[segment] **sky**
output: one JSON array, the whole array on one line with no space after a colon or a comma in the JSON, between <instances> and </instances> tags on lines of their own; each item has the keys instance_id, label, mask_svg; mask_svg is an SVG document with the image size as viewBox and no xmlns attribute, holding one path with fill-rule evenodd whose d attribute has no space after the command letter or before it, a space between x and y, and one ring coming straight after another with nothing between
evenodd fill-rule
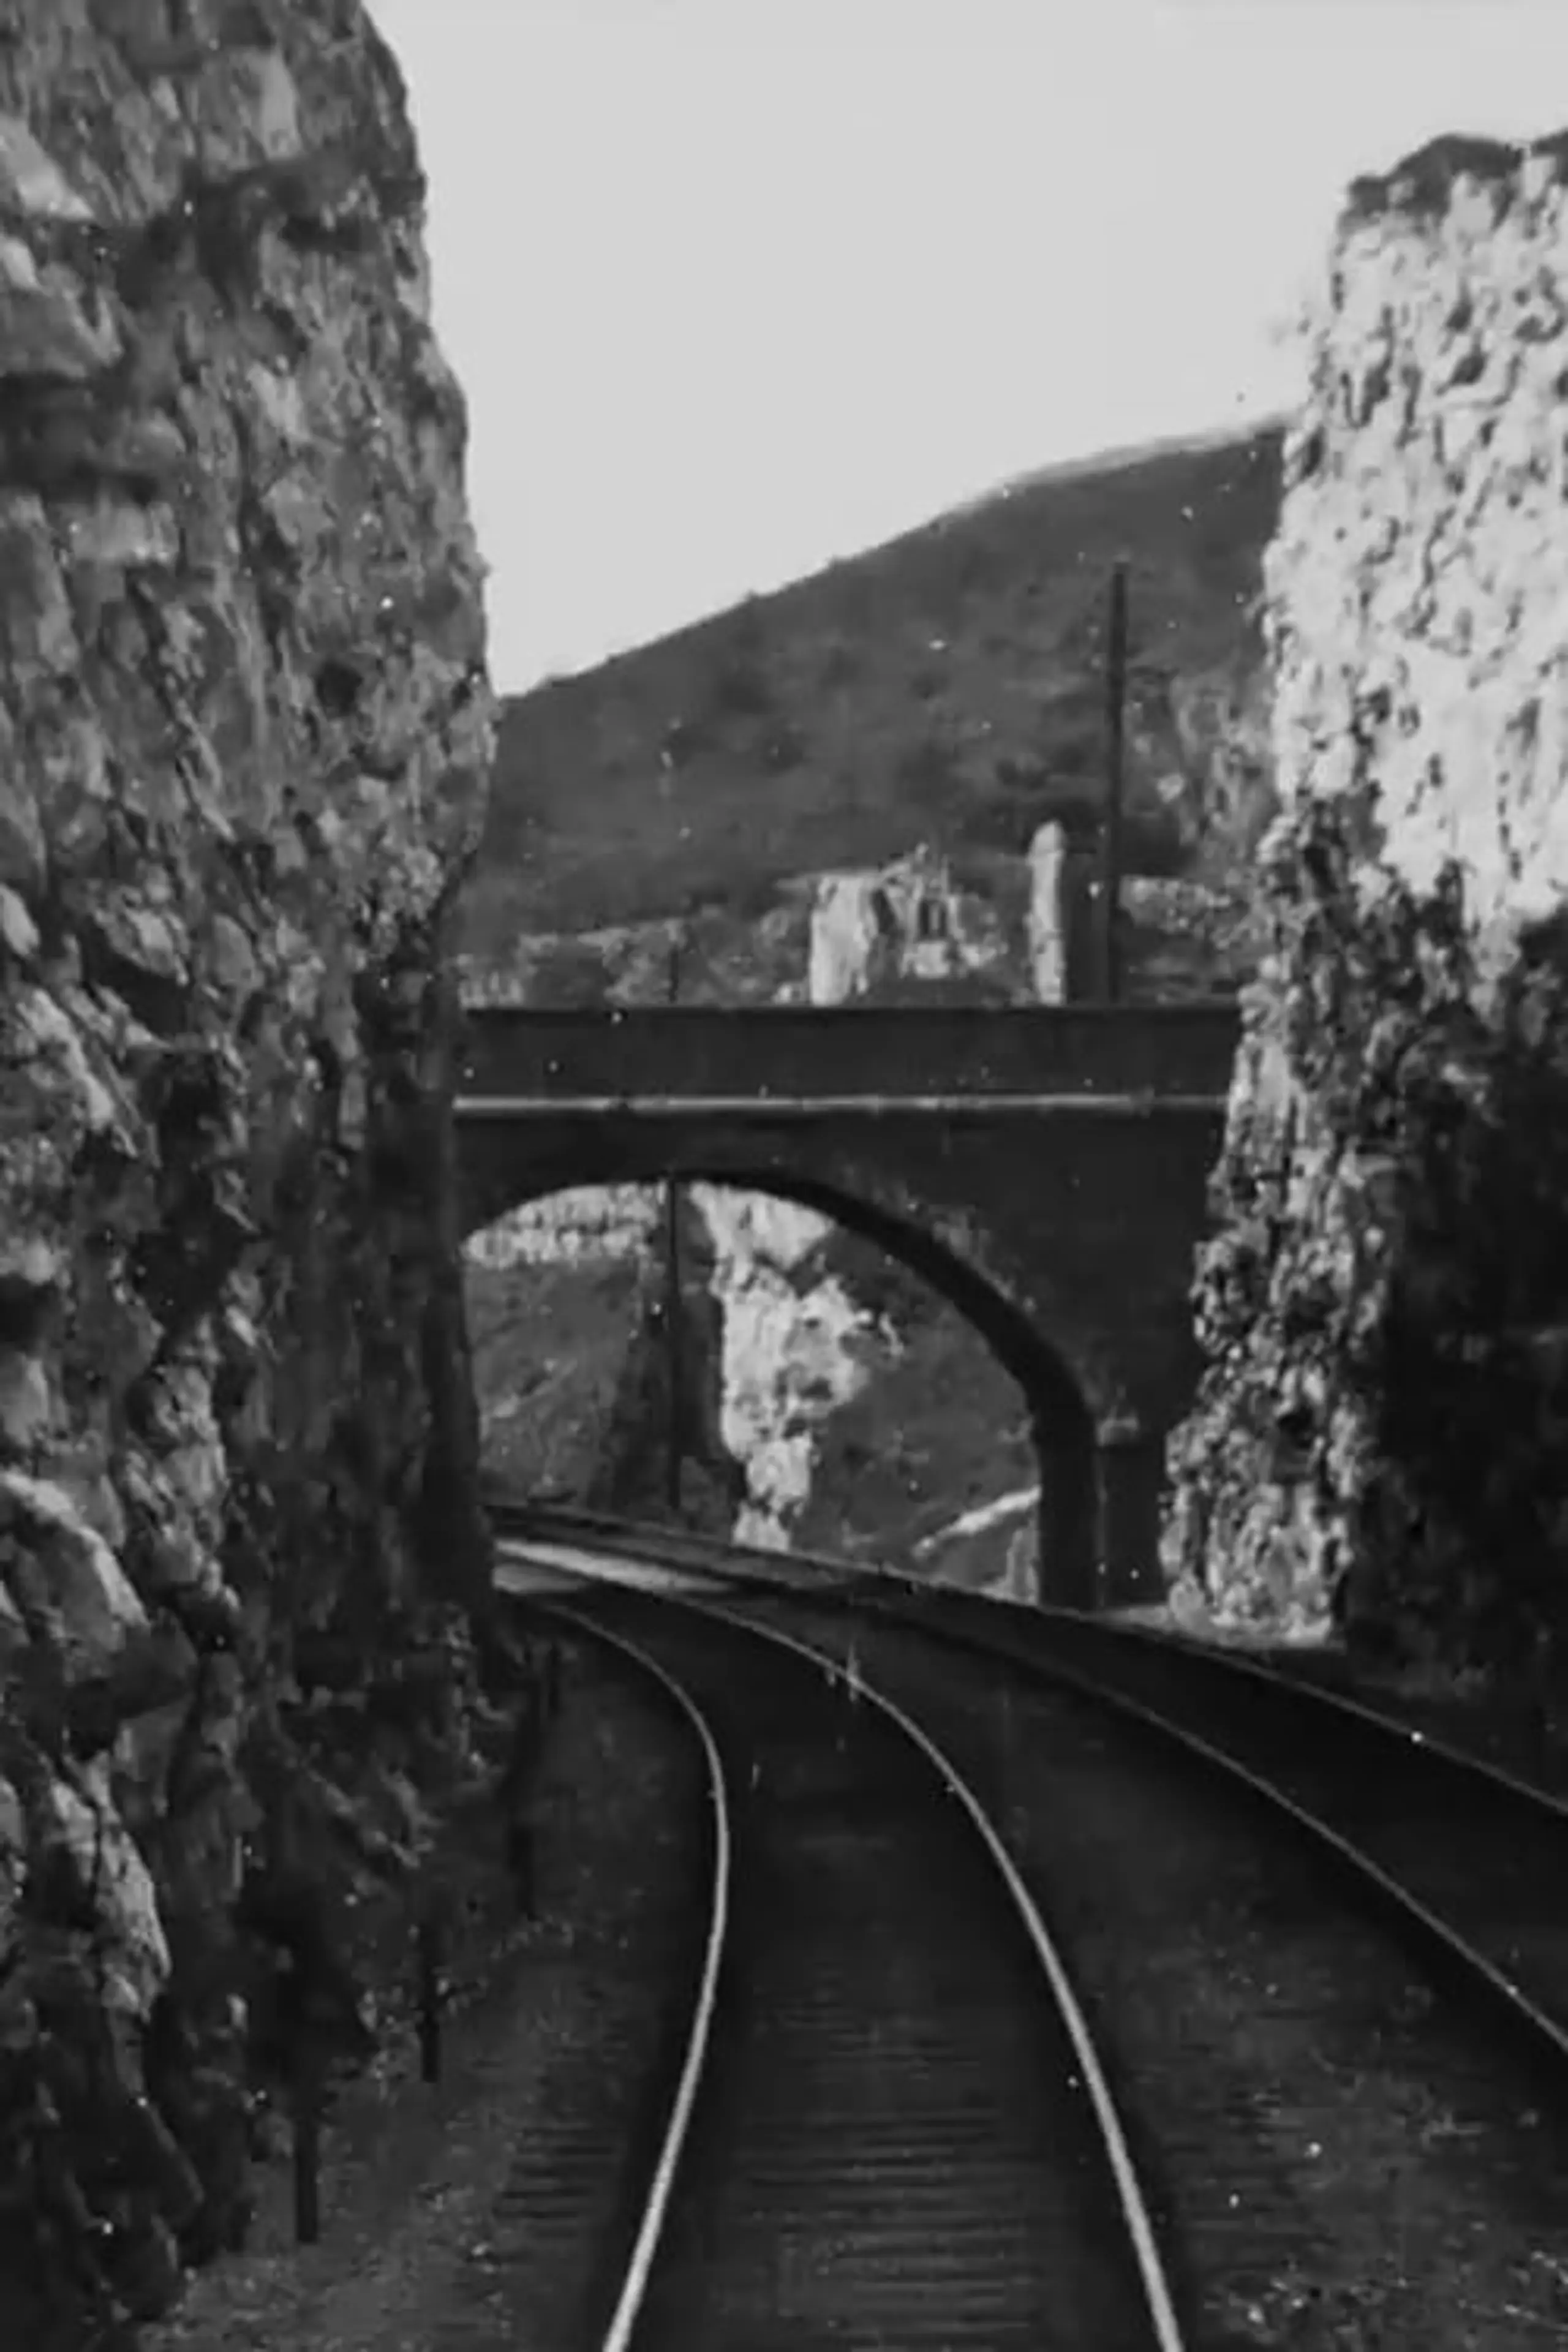
<instances>
[{"instance_id":1,"label":"sky","mask_svg":"<svg viewBox=\"0 0 1568 2352\"><path fill-rule=\"evenodd\" d=\"M1345 185L1447 130L1525 138L1568 124L1568 0L369 0L405 70L427 176L437 329L469 397L469 494L487 565L491 670L505 693L569 673L887 538L1010 478L1106 448L1230 426L1289 407L1301 376L1294 320L1318 279Z\"/></svg>"}]
</instances>

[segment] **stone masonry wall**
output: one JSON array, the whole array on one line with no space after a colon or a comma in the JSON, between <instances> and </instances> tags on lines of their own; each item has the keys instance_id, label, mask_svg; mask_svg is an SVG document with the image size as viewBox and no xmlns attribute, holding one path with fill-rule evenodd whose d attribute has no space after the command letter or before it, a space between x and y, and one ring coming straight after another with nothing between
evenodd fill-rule
<instances>
[{"instance_id":1,"label":"stone masonry wall","mask_svg":"<svg viewBox=\"0 0 1568 2352\"><path fill-rule=\"evenodd\" d=\"M0 2339L47 2346L59 2327L163 2307L180 2272L245 2226L245 1994L255 1949L237 1930L237 1896L330 1895L365 1853L396 1857L401 1750L368 1711L351 1762L313 1745L300 1661L315 1631L350 1633L364 1704L433 1657L457 1661L401 1720L440 1744L485 1576L444 1097L452 1009L440 971L452 883L476 832L492 734L477 558L463 497L464 405L429 329L421 178L397 68L355 0L15 0L0 26Z\"/></svg>"},{"instance_id":2,"label":"stone masonry wall","mask_svg":"<svg viewBox=\"0 0 1568 2352\"><path fill-rule=\"evenodd\" d=\"M1277 782L1284 807L1261 856L1265 960L1251 1001L1196 1303L1209 1366L1196 1414L1175 1447L1166 1566L1176 1584L1201 1583L1222 1614L1313 1620L1333 1596L1358 1638L1499 1664L1533 1654L1563 1622L1563 1538L1568 1532L1568 971L1563 913L1568 862L1568 140L1521 150L1453 138L1351 191L1312 337L1310 398L1288 443L1284 509L1267 567Z\"/></svg>"}]
</instances>

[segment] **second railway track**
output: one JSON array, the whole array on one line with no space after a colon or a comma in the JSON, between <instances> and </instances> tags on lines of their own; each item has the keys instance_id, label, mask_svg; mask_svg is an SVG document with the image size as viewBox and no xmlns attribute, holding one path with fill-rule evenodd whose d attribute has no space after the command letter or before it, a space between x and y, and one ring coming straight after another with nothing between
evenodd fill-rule
<instances>
[{"instance_id":1,"label":"second railway track","mask_svg":"<svg viewBox=\"0 0 1568 2352\"><path fill-rule=\"evenodd\" d=\"M1001 1610L970 1596L936 1591L907 1605L941 1634L1115 1694L1178 1730L1209 1742L1344 1842L1476 1957L1568 2107L1568 1804L1350 1699L1205 1646L1066 1613Z\"/></svg>"}]
</instances>

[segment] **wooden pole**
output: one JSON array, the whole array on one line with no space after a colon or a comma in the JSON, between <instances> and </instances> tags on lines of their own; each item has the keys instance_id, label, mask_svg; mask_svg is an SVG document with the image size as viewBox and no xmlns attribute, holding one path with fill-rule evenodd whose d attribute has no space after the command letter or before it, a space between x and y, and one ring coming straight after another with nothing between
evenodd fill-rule
<instances>
[{"instance_id":1,"label":"wooden pole","mask_svg":"<svg viewBox=\"0 0 1568 2352\"><path fill-rule=\"evenodd\" d=\"M664 1206L664 1278L666 1367L668 1395L667 1460L667 1501L673 1516L679 1517L682 1507L682 1383L683 1367L682 1328L683 1322L679 1223L679 1185L675 1177L666 1179ZM668 1003L673 1006L678 1003L680 973L680 948L679 936L671 942L668 971Z\"/></svg>"},{"instance_id":2,"label":"wooden pole","mask_svg":"<svg viewBox=\"0 0 1568 2352\"><path fill-rule=\"evenodd\" d=\"M429 2085L440 2083L442 2066L442 2020L445 1966L443 1922L435 1901L427 1896L419 1915L416 1929L417 1998L421 2080Z\"/></svg>"},{"instance_id":3,"label":"wooden pole","mask_svg":"<svg viewBox=\"0 0 1568 2352\"><path fill-rule=\"evenodd\" d=\"M296 2062L291 2104L293 2210L296 2242L301 2246L318 2243L321 2234L320 2172L322 2091L320 2064L313 2053Z\"/></svg>"},{"instance_id":4,"label":"wooden pole","mask_svg":"<svg viewBox=\"0 0 1568 2352\"><path fill-rule=\"evenodd\" d=\"M1118 559L1113 567L1110 587L1106 673L1106 796L1101 838L1101 868L1100 881L1100 969L1102 996L1107 1003L1115 1003L1121 993L1120 901L1124 766L1124 719L1127 659L1127 583L1125 561Z\"/></svg>"}]
</instances>

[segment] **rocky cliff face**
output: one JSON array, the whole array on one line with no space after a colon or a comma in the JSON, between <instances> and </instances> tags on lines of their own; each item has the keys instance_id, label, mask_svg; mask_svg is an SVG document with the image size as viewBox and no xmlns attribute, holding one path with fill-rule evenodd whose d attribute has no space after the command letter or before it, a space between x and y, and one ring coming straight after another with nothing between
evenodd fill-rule
<instances>
[{"instance_id":1,"label":"rocky cliff face","mask_svg":"<svg viewBox=\"0 0 1568 2352\"><path fill-rule=\"evenodd\" d=\"M166 2303L179 2266L244 2226L243 1998L254 1953L235 1927L247 1843L273 1907L306 1882L329 1904L361 1849L395 1850L400 1738L450 1733L453 1666L387 1730L366 1714L353 1786L314 1742L300 1675L310 1630L351 1631L366 1706L421 1653L460 1658L483 1572L442 1098L449 1010L439 973L451 880L475 832L491 734L477 561L462 495L463 404L429 331L419 170L396 67L354 0L257 0L253 5L18 0L0 38L0 2336L45 2345L46 2320Z\"/></svg>"},{"instance_id":2,"label":"rocky cliff face","mask_svg":"<svg viewBox=\"0 0 1568 2352\"><path fill-rule=\"evenodd\" d=\"M1568 1405L1563 1204L1567 1088L1568 551L1563 394L1568 376L1568 141L1529 152L1451 139L1352 192L1315 330L1311 402L1287 445L1285 504L1268 568L1278 779L1285 807L1262 858L1268 953L1252 999L1216 1195L1221 1228L1200 1273L1200 1321L1210 1364L1199 1411L1179 1444L1167 1551L1173 1577L1205 1584L1223 1610L1312 1617L1337 1586L1352 1626L1401 1645L1503 1659L1563 1626Z\"/></svg>"},{"instance_id":3,"label":"rocky cliff face","mask_svg":"<svg viewBox=\"0 0 1568 2352\"><path fill-rule=\"evenodd\" d=\"M1026 860L1011 861L989 893L963 883L947 858L925 842L884 867L850 868L818 877L810 911L805 980L780 992L819 1006L884 996L891 990L928 991L933 983L967 984L1006 999L1028 997L1031 973L1027 952L1038 930L1060 929L1057 906L1037 908L1025 898L1036 871ZM1059 877L1058 866L1044 866L1040 877L1053 899Z\"/></svg>"},{"instance_id":4,"label":"rocky cliff face","mask_svg":"<svg viewBox=\"0 0 1568 2352\"><path fill-rule=\"evenodd\" d=\"M870 1362L898 1344L851 1297L844 1283L822 1264L823 1245L832 1229L821 1216L788 1202L727 1188L698 1186L694 1202L710 1236L713 1254L712 1292L719 1308L719 1433L725 1451L742 1474L732 1531L740 1541L784 1549L811 1493L820 1424L864 1385Z\"/></svg>"}]
</instances>

